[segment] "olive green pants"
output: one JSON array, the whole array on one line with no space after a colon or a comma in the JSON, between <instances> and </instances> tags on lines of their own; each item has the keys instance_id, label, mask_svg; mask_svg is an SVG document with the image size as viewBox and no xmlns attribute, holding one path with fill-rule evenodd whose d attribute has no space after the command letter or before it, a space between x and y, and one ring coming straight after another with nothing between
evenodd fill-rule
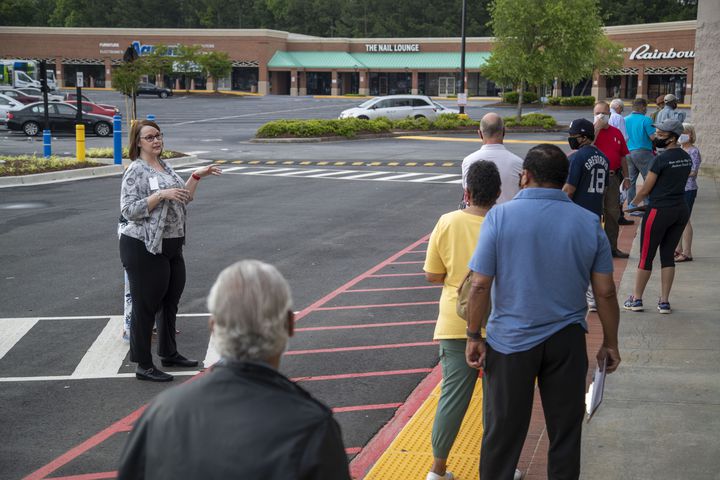
<instances>
[{"instance_id":1,"label":"olive green pants","mask_svg":"<svg viewBox=\"0 0 720 480\"><path fill-rule=\"evenodd\" d=\"M443 377L440 396L432 431L432 440L433 454L435 458L447 459L450 451L455 440L472 397L475 384L478 378L478 371L468 366L465 360L466 339L453 340L440 340L440 360Z\"/></svg>"}]
</instances>

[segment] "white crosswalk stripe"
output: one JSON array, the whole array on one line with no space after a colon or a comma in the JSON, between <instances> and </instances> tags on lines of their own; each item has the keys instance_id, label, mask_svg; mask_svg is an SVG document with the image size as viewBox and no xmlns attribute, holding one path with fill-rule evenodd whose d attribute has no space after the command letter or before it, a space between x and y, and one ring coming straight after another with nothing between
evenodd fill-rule
<instances>
[{"instance_id":1,"label":"white crosswalk stripe","mask_svg":"<svg viewBox=\"0 0 720 480\"><path fill-rule=\"evenodd\" d=\"M124 320L123 316L111 316L106 325L106 326L88 350L70 377L79 378L77 377L86 378L90 376L105 376L117 374L128 352L129 346L121 339Z\"/></svg>"},{"instance_id":2,"label":"white crosswalk stripe","mask_svg":"<svg viewBox=\"0 0 720 480\"><path fill-rule=\"evenodd\" d=\"M289 167L247 166L241 171L235 166L223 168L223 172L240 175L309 178L313 178L337 180L358 180L392 182L435 183L457 184L461 183L461 174L440 174L436 172L413 172L380 170L376 171L358 170L344 170L309 168Z\"/></svg>"}]
</instances>

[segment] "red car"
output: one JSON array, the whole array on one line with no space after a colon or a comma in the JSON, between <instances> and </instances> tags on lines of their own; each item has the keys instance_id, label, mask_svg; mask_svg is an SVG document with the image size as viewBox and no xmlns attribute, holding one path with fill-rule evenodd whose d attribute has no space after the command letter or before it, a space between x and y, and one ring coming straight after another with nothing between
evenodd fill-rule
<instances>
[{"instance_id":1,"label":"red car","mask_svg":"<svg viewBox=\"0 0 720 480\"><path fill-rule=\"evenodd\" d=\"M97 104L87 101L81 101L83 113L89 113L102 115L112 117L120 111L117 108L110 105L101 105ZM67 101L63 103L67 103L75 107L77 106L77 101Z\"/></svg>"},{"instance_id":2,"label":"red car","mask_svg":"<svg viewBox=\"0 0 720 480\"><path fill-rule=\"evenodd\" d=\"M36 102L43 99L41 98L27 95L17 90L11 89L2 89L0 92L1 93L19 102L24 104L28 104Z\"/></svg>"},{"instance_id":3,"label":"red car","mask_svg":"<svg viewBox=\"0 0 720 480\"><path fill-rule=\"evenodd\" d=\"M116 106L108 104L99 104L95 102L86 96L82 94L82 103L89 103L98 106L103 109L115 112L109 116L111 116L120 111ZM76 105L77 99L76 93L64 93L65 101L74 105ZM82 111L86 111L84 107Z\"/></svg>"}]
</instances>

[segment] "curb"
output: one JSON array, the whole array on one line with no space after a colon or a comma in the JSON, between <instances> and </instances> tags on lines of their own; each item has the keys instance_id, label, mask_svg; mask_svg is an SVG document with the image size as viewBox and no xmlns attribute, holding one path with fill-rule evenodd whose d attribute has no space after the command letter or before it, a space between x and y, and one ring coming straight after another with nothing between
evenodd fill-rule
<instances>
[{"instance_id":1,"label":"curb","mask_svg":"<svg viewBox=\"0 0 720 480\"><path fill-rule=\"evenodd\" d=\"M96 178L106 177L120 174L125 170L125 165L109 165L98 167L76 169L27 175L0 177L0 189L4 188L35 185L40 185ZM166 160L172 167L179 167L199 161L195 155L180 157ZM112 162L112 159L92 159L99 162L108 161Z\"/></svg>"}]
</instances>

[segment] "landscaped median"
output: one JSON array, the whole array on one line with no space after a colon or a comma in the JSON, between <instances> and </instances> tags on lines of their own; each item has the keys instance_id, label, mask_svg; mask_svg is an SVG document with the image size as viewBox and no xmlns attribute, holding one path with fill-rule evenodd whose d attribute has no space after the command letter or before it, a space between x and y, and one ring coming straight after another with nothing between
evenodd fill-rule
<instances>
[{"instance_id":1,"label":"landscaped median","mask_svg":"<svg viewBox=\"0 0 720 480\"><path fill-rule=\"evenodd\" d=\"M116 175L122 173L129 160L127 148L123 150L123 165L114 165L113 160L113 150L109 148L101 149L87 149L85 161L79 161L74 157L52 156L48 158L32 155L0 155L0 188L13 186L50 183L69 180ZM164 151L162 157L174 167L178 167L198 161L196 157L173 151Z\"/></svg>"},{"instance_id":2,"label":"landscaped median","mask_svg":"<svg viewBox=\"0 0 720 480\"><path fill-rule=\"evenodd\" d=\"M353 118L337 119L289 120L277 120L266 123L258 129L255 141L265 142L280 141L319 141L339 139L358 139L410 135L421 133L471 133L477 130L480 122L455 114L444 114L432 121L425 118L407 118L393 121L383 117L371 120ZM532 113L522 117L522 121L518 123L514 117L506 117L505 122L509 130L534 131L557 131L557 123L551 115Z\"/></svg>"}]
</instances>

